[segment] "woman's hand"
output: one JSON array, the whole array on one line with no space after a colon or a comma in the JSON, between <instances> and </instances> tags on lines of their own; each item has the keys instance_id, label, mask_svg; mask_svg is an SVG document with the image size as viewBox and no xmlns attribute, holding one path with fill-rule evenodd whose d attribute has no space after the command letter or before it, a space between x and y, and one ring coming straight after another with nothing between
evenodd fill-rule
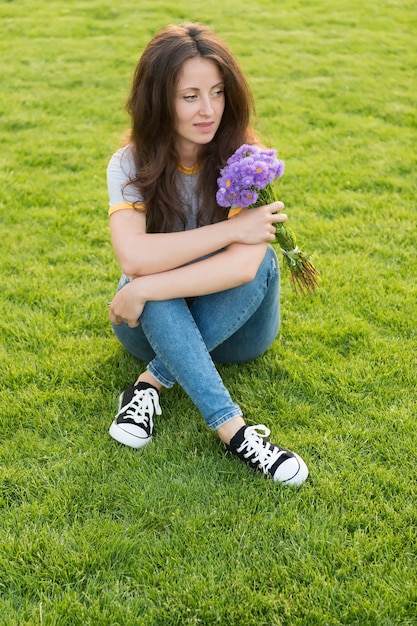
<instances>
[{"instance_id":1,"label":"woman's hand","mask_svg":"<svg viewBox=\"0 0 417 626\"><path fill-rule=\"evenodd\" d=\"M109 306L109 319L112 324L119 326L124 322L128 324L129 327L134 328L138 326L140 322L139 320L146 302L145 298L140 294L140 279L137 278L125 285L122 289L117 292Z\"/></svg>"},{"instance_id":2,"label":"woman's hand","mask_svg":"<svg viewBox=\"0 0 417 626\"><path fill-rule=\"evenodd\" d=\"M283 222L287 220L287 215L279 212L284 209L284 204L279 201L273 203L259 207L243 209L236 217L231 218L230 222L234 223L236 230L236 234L239 243L252 244L258 244L275 240L275 223L279 222Z\"/></svg>"}]
</instances>

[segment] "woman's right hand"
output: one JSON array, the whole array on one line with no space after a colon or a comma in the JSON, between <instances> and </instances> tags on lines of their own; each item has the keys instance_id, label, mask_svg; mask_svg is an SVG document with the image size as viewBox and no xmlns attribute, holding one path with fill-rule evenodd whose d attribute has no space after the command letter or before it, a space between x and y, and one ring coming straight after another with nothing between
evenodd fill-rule
<instances>
[{"instance_id":1,"label":"woman's right hand","mask_svg":"<svg viewBox=\"0 0 417 626\"><path fill-rule=\"evenodd\" d=\"M109 305L109 319L112 324L119 326L124 322L131 328L135 328L140 324L139 319L145 305L146 301L141 289L141 278L135 278L128 283L116 293Z\"/></svg>"},{"instance_id":2,"label":"woman's right hand","mask_svg":"<svg viewBox=\"0 0 417 626\"><path fill-rule=\"evenodd\" d=\"M284 203L278 201L260 207L243 209L238 215L230 219L230 222L235 223L237 240L239 243L252 244L258 244L273 241L275 238L275 224L279 222L283 222L287 220L288 216L281 212L284 208Z\"/></svg>"}]
</instances>

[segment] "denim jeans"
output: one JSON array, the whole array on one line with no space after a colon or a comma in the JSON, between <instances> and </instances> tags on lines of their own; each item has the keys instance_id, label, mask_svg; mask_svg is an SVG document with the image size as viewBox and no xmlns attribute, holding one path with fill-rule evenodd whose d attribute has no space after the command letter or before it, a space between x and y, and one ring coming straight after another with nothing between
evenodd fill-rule
<instances>
[{"instance_id":1,"label":"denim jeans","mask_svg":"<svg viewBox=\"0 0 417 626\"><path fill-rule=\"evenodd\" d=\"M163 301L148 301L144 307L138 328L130 328L124 323L120 326L113 326L116 335L125 348L137 358L148 363L147 368L164 387L171 388L176 381L180 384L200 411L209 427L214 430L232 418L243 415L240 407L233 402L216 368L215 363L240 363L251 360L262 354L274 340L279 330L279 267L275 251L269 246L255 278L251 282L220 292L196 298L191 304L182 298ZM129 279L122 277L118 288L122 289Z\"/></svg>"}]
</instances>

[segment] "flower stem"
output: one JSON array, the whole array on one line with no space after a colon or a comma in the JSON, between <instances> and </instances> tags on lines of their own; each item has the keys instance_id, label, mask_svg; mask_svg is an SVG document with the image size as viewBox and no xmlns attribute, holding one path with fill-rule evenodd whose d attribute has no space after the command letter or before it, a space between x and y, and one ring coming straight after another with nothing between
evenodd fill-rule
<instances>
[{"instance_id":1,"label":"flower stem","mask_svg":"<svg viewBox=\"0 0 417 626\"><path fill-rule=\"evenodd\" d=\"M313 293L319 286L319 281L320 273L313 265L311 257L298 248L295 235L291 229L282 222L275 224L276 232L276 240L283 254L284 267L289 270L291 283L296 293L306 295ZM257 201L252 207L273 203L276 199L272 185L267 185L264 189L260 190Z\"/></svg>"}]
</instances>

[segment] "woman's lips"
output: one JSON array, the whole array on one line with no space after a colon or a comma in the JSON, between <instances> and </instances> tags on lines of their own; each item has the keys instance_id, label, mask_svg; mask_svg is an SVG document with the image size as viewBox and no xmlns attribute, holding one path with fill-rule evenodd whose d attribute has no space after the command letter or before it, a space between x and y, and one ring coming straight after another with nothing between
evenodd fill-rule
<instances>
[{"instance_id":1,"label":"woman's lips","mask_svg":"<svg viewBox=\"0 0 417 626\"><path fill-rule=\"evenodd\" d=\"M204 131L207 130L205 131L211 130L211 129L213 126L213 122L203 122L201 123L196 123L195 126L197 128Z\"/></svg>"}]
</instances>

